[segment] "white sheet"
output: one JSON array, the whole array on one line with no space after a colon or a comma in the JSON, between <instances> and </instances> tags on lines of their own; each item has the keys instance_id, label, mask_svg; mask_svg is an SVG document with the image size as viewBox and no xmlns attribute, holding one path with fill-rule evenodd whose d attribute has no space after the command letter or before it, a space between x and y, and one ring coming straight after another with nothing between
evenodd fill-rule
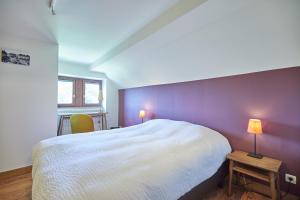
<instances>
[{"instance_id":1,"label":"white sheet","mask_svg":"<svg viewBox=\"0 0 300 200\"><path fill-rule=\"evenodd\" d=\"M36 145L33 152L33 200L141 200L145 199L158 200L162 199L169 200L177 199L205 180L212 176L218 169L231 149L227 139L217 132L205 127L186 122L157 119L131 127L106 131L62 136L45 140Z\"/></svg>"}]
</instances>

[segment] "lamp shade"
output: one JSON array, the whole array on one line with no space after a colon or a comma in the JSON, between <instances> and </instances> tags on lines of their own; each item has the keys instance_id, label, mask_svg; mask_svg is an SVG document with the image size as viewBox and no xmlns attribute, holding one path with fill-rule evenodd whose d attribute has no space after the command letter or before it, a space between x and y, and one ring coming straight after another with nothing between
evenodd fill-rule
<instances>
[{"instance_id":1,"label":"lamp shade","mask_svg":"<svg viewBox=\"0 0 300 200\"><path fill-rule=\"evenodd\" d=\"M261 120L257 119L249 119L248 127L247 132L250 133L256 134L260 134L262 133L262 129Z\"/></svg>"},{"instance_id":2,"label":"lamp shade","mask_svg":"<svg viewBox=\"0 0 300 200\"><path fill-rule=\"evenodd\" d=\"M140 110L139 114L139 118L144 118L145 116L145 111L144 110Z\"/></svg>"}]
</instances>

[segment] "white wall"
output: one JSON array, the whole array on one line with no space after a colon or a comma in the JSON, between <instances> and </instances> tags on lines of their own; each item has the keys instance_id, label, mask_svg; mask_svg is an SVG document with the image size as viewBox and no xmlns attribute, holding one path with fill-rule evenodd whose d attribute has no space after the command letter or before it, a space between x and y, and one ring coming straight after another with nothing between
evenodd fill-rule
<instances>
[{"instance_id":1,"label":"white wall","mask_svg":"<svg viewBox=\"0 0 300 200\"><path fill-rule=\"evenodd\" d=\"M72 63L64 61L59 61L59 75L64 75L78 77L95 79L99 79L103 80L103 85L104 101L103 103L105 108L108 113L107 118L108 123L108 127L117 126L118 124L118 89L114 83L114 82L107 78L105 74L102 73L89 71L89 67L88 66L76 63Z\"/></svg>"},{"instance_id":2,"label":"white wall","mask_svg":"<svg viewBox=\"0 0 300 200\"><path fill-rule=\"evenodd\" d=\"M33 145L44 139L51 137L56 136L57 87L58 55L58 48L57 44L46 43L37 41L18 38L0 34L0 47L25 51L31 56L31 62L30 66L26 66L7 64L0 62L0 171L5 171L26 166L31 165L31 154Z\"/></svg>"}]
</instances>

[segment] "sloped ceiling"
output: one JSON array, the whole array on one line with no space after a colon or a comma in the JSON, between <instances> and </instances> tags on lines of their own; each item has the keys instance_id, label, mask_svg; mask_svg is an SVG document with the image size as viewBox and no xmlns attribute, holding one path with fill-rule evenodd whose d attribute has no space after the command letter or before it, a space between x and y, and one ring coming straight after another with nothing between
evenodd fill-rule
<instances>
[{"instance_id":1,"label":"sloped ceiling","mask_svg":"<svg viewBox=\"0 0 300 200\"><path fill-rule=\"evenodd\" d=\"M58 43L59 47L59 57L61 60L74 62L89 65L142 27L158 15L159 15L167 9L178 2L178 0L82 0L56 0L55 8L56 16L52 15L48 6L49 0L0 0L0 32L28 38Z\"/></svg>"},{"instance_id":2,"label":"sloped ceiling","mask_svg":"<svg viewBox=\"0 0 300 200\"><path fill-rule=\"evenodd\" d=\"M6 34L25 38L38 40L46 42L57 43L55 32L55 18L51 17L48 6L48 0L0 0L0 34Z\"/></svg>"},{"instance_id":3,"label":"sloped ceiling","mask_svg":"<svg viewBox=\"0 0 300 200\"><path fill-rule=\"evenodd\" d=\"M113 55L101 62L91 65L92 70L104 72L122 88L126 88L203 79L280 68L300 65L300 28L299 24L300 14L300 1L294 0L230 0L226 1L220 0L210 0L193 9L144 39Z\"/></svg>"},{"instance_id":4,"label":"sloped ceiling","mask_svg":"<svg viewBox=\"0 0 300 200\"><path fill-rule=\"evenodd\" d=\"M300 28L299 24L300 14L300 0L294 0L178 0L87 0L57 0L56 9L56 15L52 16L48 6L48 0L0 0L0 33L10 34L28 38L57 43L59 47L59 56L60 60L79 63L93 71L103 72L121 88L125 88L203 79L300 65Z\"/></svg>"}]
</instances>

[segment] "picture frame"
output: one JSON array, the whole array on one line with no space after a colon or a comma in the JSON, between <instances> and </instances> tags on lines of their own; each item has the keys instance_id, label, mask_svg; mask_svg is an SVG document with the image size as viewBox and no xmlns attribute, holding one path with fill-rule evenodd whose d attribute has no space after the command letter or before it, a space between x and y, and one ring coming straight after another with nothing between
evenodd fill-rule
<instances>
[{"instance_id":1,"label":"picture frame","mask_svg":"<svg viewBox=\"0 0 300 200\"><path fill-rule=\"evenodd\" d=\"M19 65L30 66L30 55L24 52L17 50L6 49L2 48L1 51L1 62L11 64L15 64Z\"/></svg>"}]
</instances>

